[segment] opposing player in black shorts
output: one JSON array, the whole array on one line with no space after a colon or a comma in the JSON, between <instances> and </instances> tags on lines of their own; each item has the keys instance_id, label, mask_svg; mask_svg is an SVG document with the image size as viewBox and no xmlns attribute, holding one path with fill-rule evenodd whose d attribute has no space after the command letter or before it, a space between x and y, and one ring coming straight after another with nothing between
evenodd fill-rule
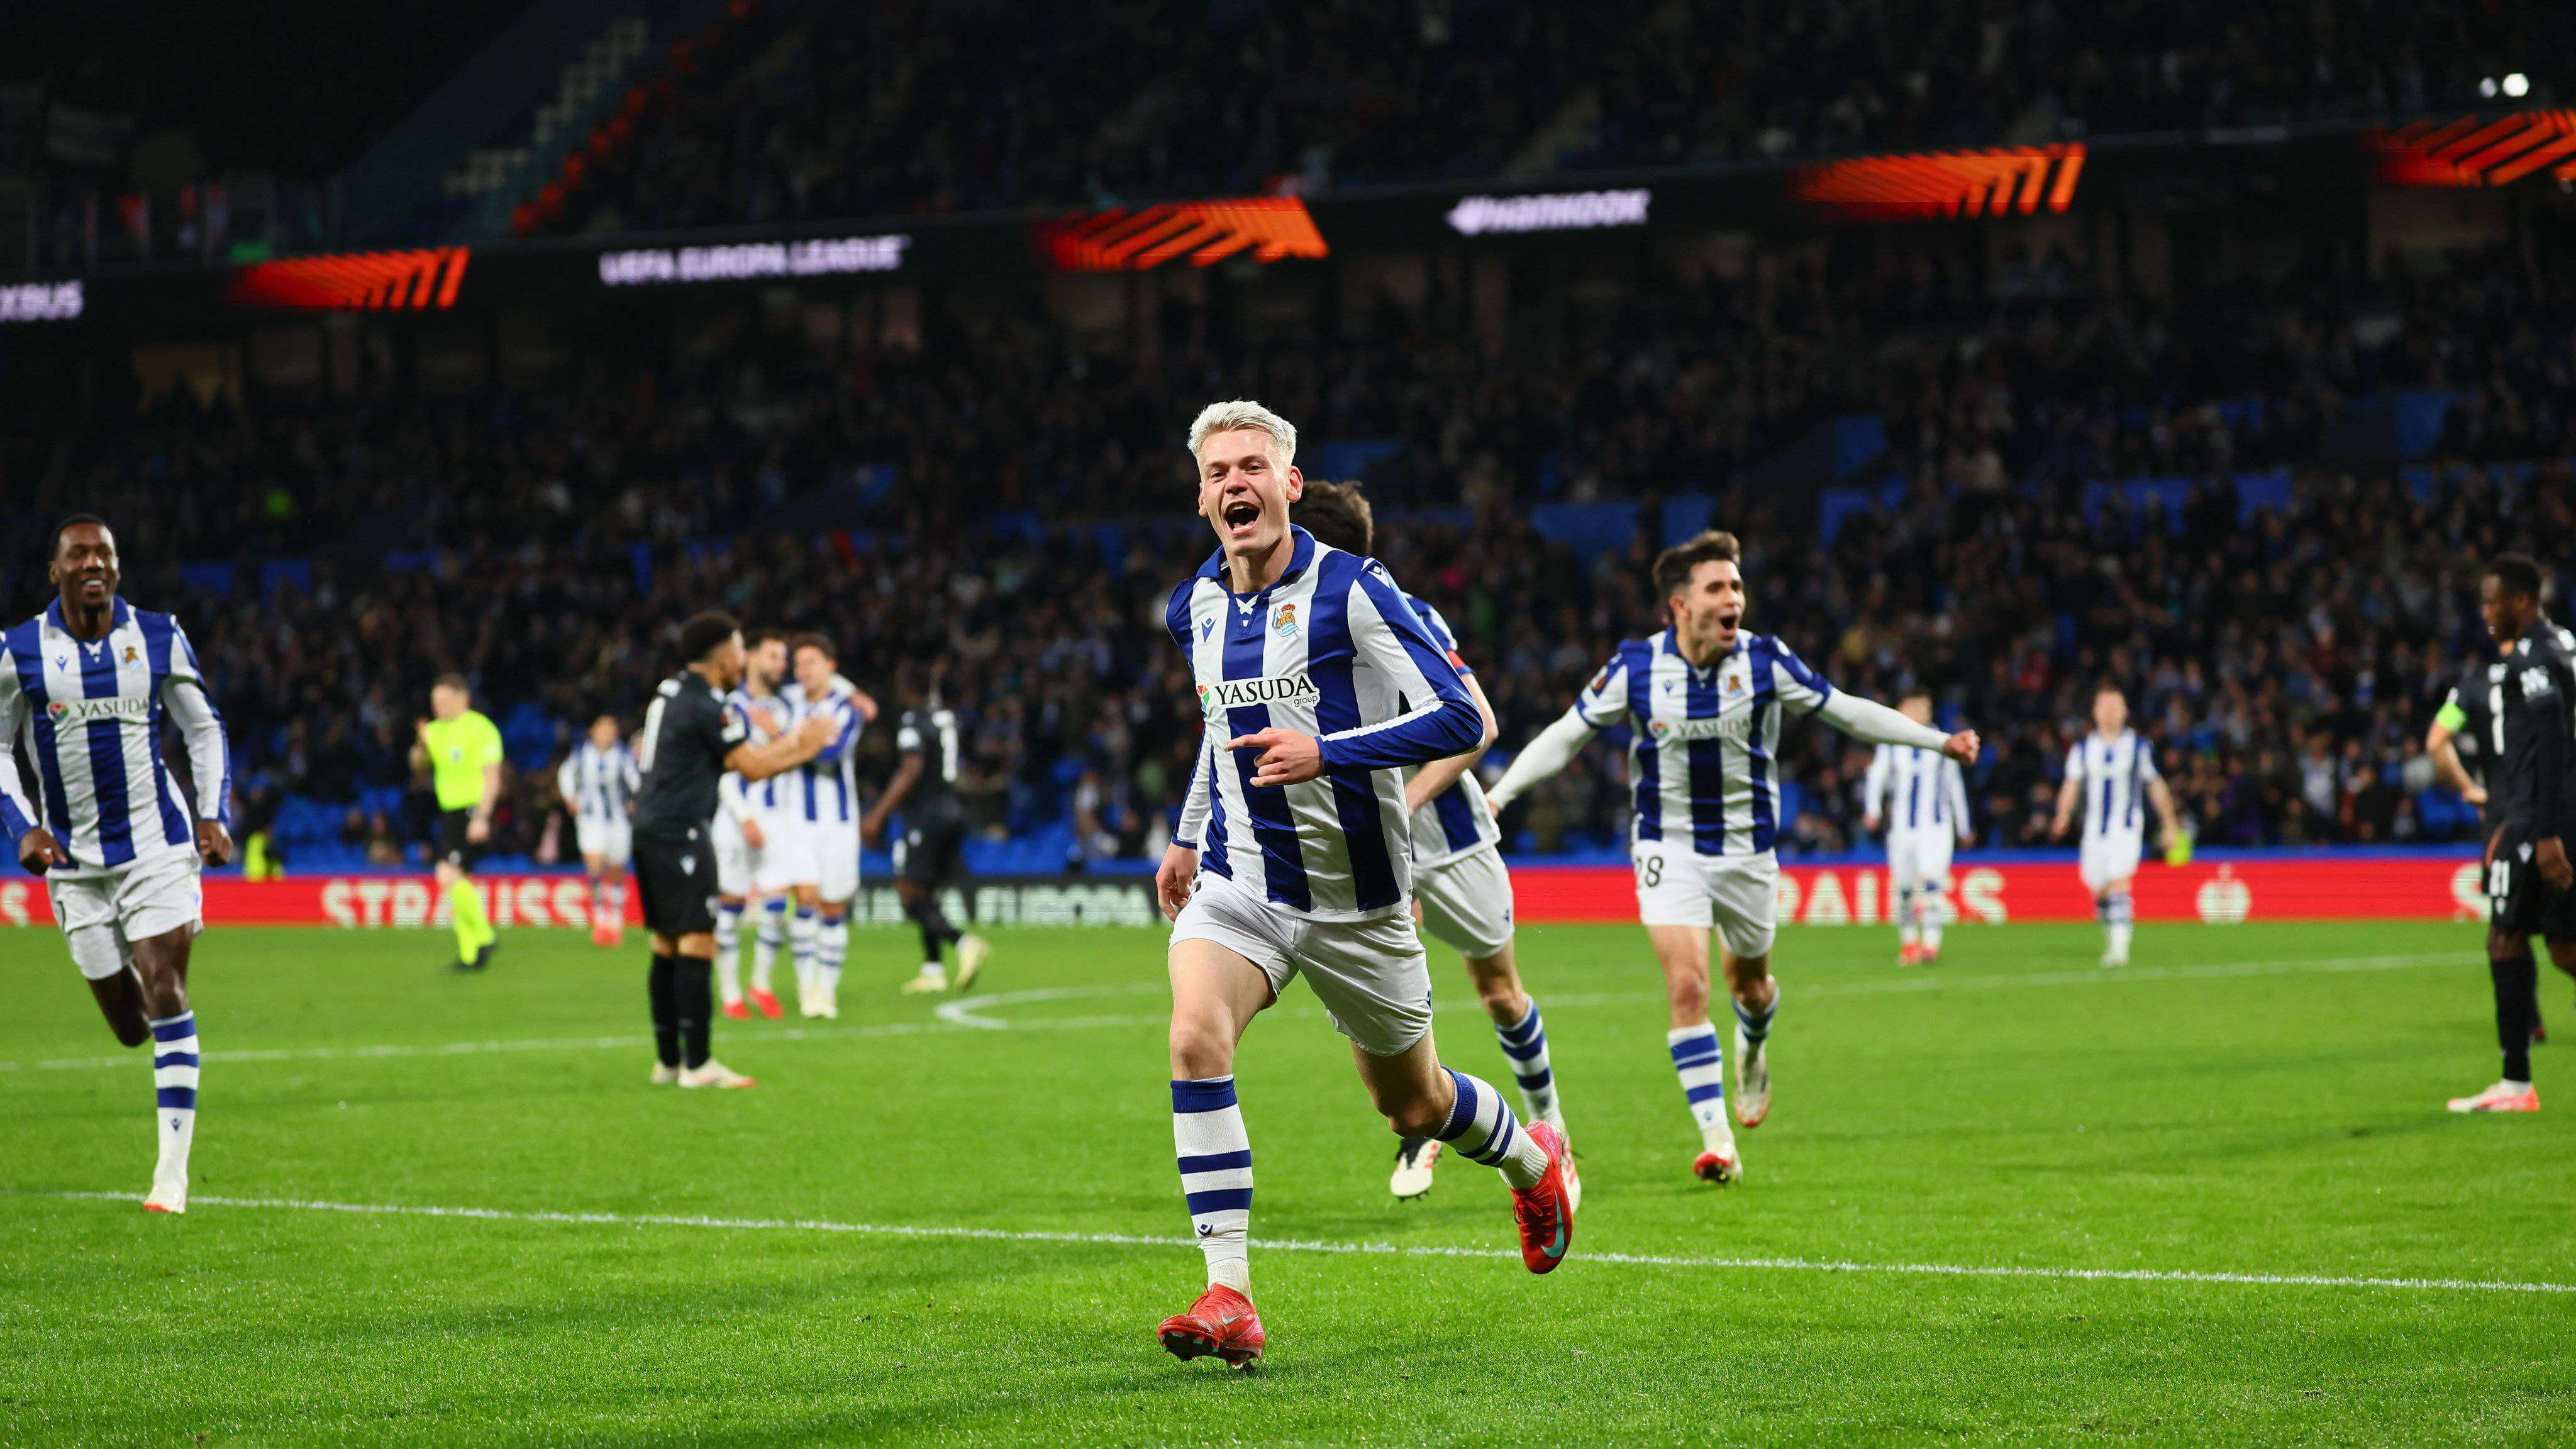
<instances>
[{"instance_id":1,"label":"opposing player in black shorts","mask_svg":"<svg viewBox=\"0 0 2576 1449\"><path fill-rule=\"evenodd\" d=\"M940 705L935 693L915 701L901 716L896 736L901 762L883 794L862 822L863 838L872 843L882 836L888 816L903 805L906 830L896 845L897 893L907 916L917 925L924 951L921 970L901 988L909 994L950 990L942 958L942 946L954 941L959 965L953 988L962 991L973 985L990 950L987 941L950 923L938 899L942 888L967 886L963 849L968 827L963 806L955 790L959 751L958 723L954 712Z\"/></svg>"},{"instance_id":2,"label":"opposing player in black shorts","mask_svg":"<svg viewBox=\"0 0 2576 1449\"><path fill-rule=\"evenodd\" d=\"M653 957L648 983L658 1055L650 1081L687 1087L752 1087L755 1081L711 1058L716 867L712 833L721 776L729 770L755 782L809 761L832 736L832 722L819 717L761 746L749 743L747 726L723 697L741 681L747 660L739 625L728 615L707 612L685 622L679 640L686 667L660 685L636 744L642 780L633 802L633 867Z\"/></svg>"},{"instance_id":3,"label":"opposing player in black shorts","mask_svg":"<svg viewBox=\"0 0 2576 1449\"><path fill-rule=\"evenodd\" d=\"M2531 558L2508 554L2488 566L2480 581L2480 610L2504 666L2492 700L2502 744L2490 784L2490 832L2485 855L2491 922L2487 946L2503 1065L2502 1080L2479 1094L2449 1101L2454 1113L2538 1111L2539 1103L2530 1068L2529 1049L2536 1012L2536 963L2529 940L2535 933L2545 938L2553 964L2576 975L2576 864L2571 864L2569 841L2576 838L2576 677L2576 660L2565 635L2540 609L2541 573Z\"/></svg>"}]
</instances>

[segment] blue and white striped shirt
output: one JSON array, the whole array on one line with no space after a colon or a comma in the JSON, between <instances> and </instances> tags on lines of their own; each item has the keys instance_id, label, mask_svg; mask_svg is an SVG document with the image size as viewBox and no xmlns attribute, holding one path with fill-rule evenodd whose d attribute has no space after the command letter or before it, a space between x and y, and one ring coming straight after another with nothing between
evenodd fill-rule
<instances>
[{"instance_id":1,"label":"blue and white striped shirt","mask_svg":"<svg viewBox=\"0 0 2576 1449\"><path fill-rule=\"evenodd\" d=\"M69 633L58 601L43 614L0 634L0 826L12 845L41 821L73 863L56 871L74 877L121 868L142 857L195 848L190 805L162 758L161 739L166 718L182 730L198 794L195 818L224 821L231 782L223 729L191 646L173 616L133 608L120 598L113 602L111 630L100 641L83 641ZM16 759L22 733L34 760L41 799L32 803L21 794Z\"/></svg>"},{"instance_id":2,"label":"blue and white striped shirt","mask_svg":"<svg viewBox=\"0 0 2576 1449\"><path fill-rule=\"evenodd\" d=\"M816 714L832 720L836 731L831 741L810 761L794 768L778 798L786 815L815 823L850 824L858 819L854 748L864 725L849 682L836 676L820 698L808 701L801 685L790 683L780 695L787 705L789 728Z\"/></svg>"},{"instance_id":3,"label":"blue and white striped shirt","mask_svg":"<svg viewBox=\"0 0 2576 1449\"><path fill-rule=\"evenodd\" d=\"M2146 783L2159 778L2150 747L2134 730L2125 729L2115 738L2090 733L2069 749L2065 778L2080 783L2086 841L2118 839L2133 846L2142 839L2144 828L2143 790Z\"/></svg>"},{"instance_id":4,"label":"blue and white striped shirt","mask_svg":"<svg viewBox=\"0 0 2576 1449\"><path fill-rule=\"evenodd\" d=\"M1206 721L1202 747L1175 843L1202 850L1200 867L1303 917L1327 920L1366 919L1407 909L1412 863L1400 770L1473 749L1482 735L1481 717L1459 676L1381 564L1317 543L1303 528L1292 528L1291 564L1280 581L1252 595L1232 593L1221 550L1170 595L1166 627L1189 660ZM1225 740L1272 727L1310 733L1321 743L1324 772L1318 779L1286 787L1251 786L1258 750L1224 751Z\"/></svg>"},{"instance_id":5,"label":"blue and white striped shirt","mask_svg":"<svg viewBox=\"0 0 2576 1449\"><path fill-rule=\"evenodd\" d=\"M1500 841L1500 830L1473 768L1469 770L1447 789L1427 803L1413 816L1411 842L1416 867L1439 865ZM1459 654L1454 633L1433 606L1406 592L1404 599L1415 611L1428 634L1463 679L1474 672Z\"/></svg>"},{"instance_id":6,"label":"blue and white striped shirt","mask_svg":"<svg viewBox=\"0 0 2576 1449\"><path fill-rule=\"evenodd\" d=\"M1964 775L1958 762L1940 751L1912 745L1878 745L1864 780L1864 809L1881 820L1889 837L1958 835L1970 818Z\"/></svg>"},{"instance_id":7,"label":"blue and white striped shirt","mask_svg":"<svg viewBox=\"0 0 2576 1449\"><path fill-rule=\"evenodd\" d=\"M558 768L557 783L564 804L582 821L599 824L628 822L631 798L640 785L639 766L623 741L602 750L586 738Z\"/></svg>"},{"instance_id":8,"label":"blue and white striped shirt","mask_svg":"<svg viewBox=\"0 0 2576 1449\"><path fill-rule=\"evenodd\" d=\"M1598 729L1629 725L1628 761L1635 816L1635 841L1684 843L1702 855L1751 856L1773 851L1780 825L1776 753L1785 707L1810 716L1832 697L1832 687L1771 635L1740 634L1733 650L1701 669L1682 656L1673 629L1649 639L1625 641L1581 693L1574 707L1583 723Z\"/></svg>"},{"instance_id":9,"label":"blue and white striped shirt","mask_svg":"<svg viewBox=\"0 0 2576 1449\"><path fill-rule=\"evenodd\" d=\"M725 703L745 724L748 744L761 745L790 730L794 722L793 710L783 694L756 695L742 685L725 695ZM789 799L785 777L776 774L758 782L746 782L729 771L722 780L719 805L758 817L775 812ZM764 717L777 725L774 730L763 725Z\"/></svg>"}]
</instances>

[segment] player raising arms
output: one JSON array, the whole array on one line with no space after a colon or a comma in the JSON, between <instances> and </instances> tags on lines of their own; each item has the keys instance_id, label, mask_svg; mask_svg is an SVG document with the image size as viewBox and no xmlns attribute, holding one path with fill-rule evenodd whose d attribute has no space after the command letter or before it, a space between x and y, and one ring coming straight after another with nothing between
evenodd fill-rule
<instances>
[{"instance_id":1,"label":"player raising arms","mask_svg":"<svg viewBox=\"0 0 2576 1449\"><path fill-rule=\"evenodd\" d=\"M1900 964L1910 966L1936 963L1940 954L1953 843L1973 843L1974 834L1963 772L1958 762L1935 750L1899 745L1881 745L1875 752L1864 781L1865 829L1874 834L1885 821L1891 887L1900 935ZM1909 720L1928 726L1932 718L1930 696L1918 689L1900 700L1899 709Z\"/></svg>"},{"instance_id":2,"label":"player raising arms","mask_svg":"<svg viewBox=\"0 0 2576 1449\"><path fill-rule=\"evenodd\" d=\"M1570 1140L1558 1099L1541 1013L1518 977L1514 952L1511 882L1499 855L1500 831L1472 768L1496 735L1493 711L1476 679L1457 652L1454 633L1434 607L1404 592L1427 634L1458 671L1482 718L1483 732L1476 749L1408 771L1405 797L1421 922L1430 934L1459 951L1519 1086L1527 1122L1546 1122ZM1373 512L1358 484L1308 480L1292 516L1320 543L1364 557L1373 555ZM1401 1199L1428 1193L1441 1143L1419 1135L1401 1140L1389 1190ZM1582 1186L1570 1153L1565 1166L1568 1200L1579 1210Z\"/></svg>"},{"instance_id":3,"label":"player raising arms","mask_svg":"<svg viewBox=\"0 0 2576 1449\"><path fill-rule=\"evenodd\" d=\"M2105 930L2106 948L2099 964L2106 967L2127 966L2134 920L2132 882L2142 858L2143 817L2141 802L2151 803L2159 822L2158 848L2169 846L2177 823L2171 794L2154 763L2152 746L2128 727L2128 704L2122 691L2106 683L2097 690L2091 710L2096 730L2070 748L2051 832L2052 838L2063 838L2080 802L2086 814L2078 869Z\"/></svg>"},{"instance_id":4,"label":"player raising arms","mask_svg":"<svg viewBox=\"0 0 2576 1449\"><path fill-rule=\"evenodd\" d=\"M1944 735L1881 704L1835 690L1776 638L1743 630L1748 598L1735 535L1709 530L1657 557L1652 576L1672 623L1657 637L1623 642L1566 713L1525 748L1488 797L1497 813L1533 785L1563 769L1596 732L1624 723L1632 729L1628 759L1634 810L1632 854L1641 917L1668 986L1670 1055L1704 1143L1693 1172L1706 1182L1732 1183L1744 1170L1727 1116L1722 1051L1709 1017L1708 935L1717 932L1736 1013L1737 1117L1747 1128L1763 1122L1771 1099L1766 1043L1779 995L1768 965L1774 937L1778 795L1775 759L1785 710L1819 718L1863 742L1924 747L1973 763L1980 739L1972 729Z\"/></svg>"},{"instance_id":5,"label":"player raising arms","mask_svg":"<svg viewBox=\"0 0 2576 1449\"><path fill-rule=\"evenodd\" d=\"M117 596L121 573L114 535L101 519L78 513L58 526L47 573L59 596L43 614L0 635L0 821L26 870L47 876L50 900L72 956L120 1043L130 1047L152 1040L158 1158L146 1210L185 1212L200 1063L199 1038L186 990L193 937L201 928L200 863L224 865L233 850L225 825L230 773L225 738L192 647L173 617L134 608ZM183 733L196 794L193 811L162 759L164 713ZM20 794L17 751L22 730L32 751L40 804Z\"/></svg>"},{"instance_id":6,"label":"player raising arms","mask_svg":"<svg viewBox=\"0 0 2576 1449\"><path fill-rule=\"evenodd\" d=\"M784 692L792 714L800 721L819 717L829 721L833 735L814 758L783 779L781 816L787 820L792 843L795 908L800 927L794 937L801 1012L805 1017L838 1018L837 995L847 948L847 915L859 883L860 818L853 752L863 725L877 714L876 703L839 674L837 650L823 635L807 632L789 641L794 680Z\"/></svg>"},{"instance_id":7,"label":"player raising arms","mask_svg":"<svg viewBox=\"0 0 2576 1449\"><path fill-rule=\"evenodd\" d=\"M1187 439L1198 474L1198 507L1221 547L1170 595L1166 626L1190 663L1205 716L1203 742L1176 837L1157 873L1158 898L1175 921L1167 961L1174 1001L1170 1032L1175 1147L1187 1206L1206 1259L1207 1287L1187 1311L1162 1322L1157 1335L1172 1354L1244 1364L1262 1355L1266 1338L1249 1296L1250 1145L1232 1077L1235 1048L1248 1023L1301 971L1345 1037L1371 1099L1398 1137L1432 1136L1501 1173L1511 1188L1525 1266L1542 1274L1561 1262L1573 1232L1562 1137L1545 1122L1522 1129L1498 1089L1441 1065L1432 1041L1429 970L1410 916L1411 864L1401 771L1477 748L1483 728L1473 699L1381 565L1320 543L1288 520L1303 483L1293 465L1295 428L1255 402L1213 403L1194 419Z\"/></svg>"},{"instance_id":8,"label":"player raising arms","mask_svg":"<svg viewBox=\"0 0 2576 1449\"><path fill-rule=\"evenodd\" d=\"M590 879L592 905L593 945L612 947L622 945L627 887L625 875L631 855L630 806L641 777L634 758L621 739L616 717L604 714L595 719L584 742L559 765L556 778L559 794L574 819L577 847Z\"/></svg>"}]
</instances>

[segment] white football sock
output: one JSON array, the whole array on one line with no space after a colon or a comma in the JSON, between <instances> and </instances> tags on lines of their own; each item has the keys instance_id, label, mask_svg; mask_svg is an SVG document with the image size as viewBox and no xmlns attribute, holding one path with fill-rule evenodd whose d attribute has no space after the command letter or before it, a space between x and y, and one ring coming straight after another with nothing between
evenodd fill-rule
<instances>
[{"instance_id":1,"label":"white football sock","mask_svg":"<svg viewBox=\"0 0 2576 1449\"><path fill-rule=\"evenodd\" d=\"M1249 1292L1249 1216L1253 1183L1249 1141L1236 1096L1233 1076L1205 1079L1171 1081L1176 1159L1192 1224L1203 1251L1209 1283Z\"/></svg>"}]
</instances>

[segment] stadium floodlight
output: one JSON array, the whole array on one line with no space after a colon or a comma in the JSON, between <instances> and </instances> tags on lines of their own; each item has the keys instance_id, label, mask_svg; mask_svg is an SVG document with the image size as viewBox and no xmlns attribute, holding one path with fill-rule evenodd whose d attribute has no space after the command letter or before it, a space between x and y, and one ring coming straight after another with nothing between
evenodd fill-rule
<instances>
[{"instance_id":1,"label":"stadium floodlight","mask_svg":"<svg viewBox=\"0 0 2576 1449\"><path fill-rule=\"evenodd\" d=\"M2493 77L2484 77L2479 81L2478 90L2482 98L2494 98L2499 92L2499 82Z\"/></svg>"},{"instance_id":2,"label":"stadium floodlight","mask_svg":"<svg viewBox=\"0 0 2576 1449\"><path fill-rule=\"evenodd\" d=\"M2508 73L2503 79L2501 87L2504 95L2511 98L2520 98L2526 95L2530 88L2527 76L2523 73Z\"/></svg>"}]
</instances>

